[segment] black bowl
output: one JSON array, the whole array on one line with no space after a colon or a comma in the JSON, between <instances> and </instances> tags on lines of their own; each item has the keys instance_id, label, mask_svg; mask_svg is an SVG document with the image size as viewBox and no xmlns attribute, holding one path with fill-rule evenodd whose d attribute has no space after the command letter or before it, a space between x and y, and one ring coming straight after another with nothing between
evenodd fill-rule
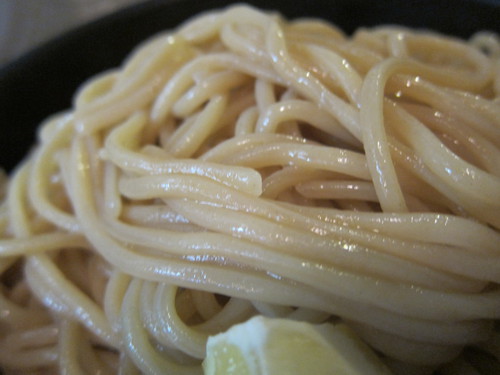
<instances>
[{"instance_id":1,"label":"black bowl","mask_svg":"<svg viewBox=\"0 0 500 375\"><path fill-rule=\"evenodd\" d=\"M92 75L120 64L133 47L152 34L171 28L202 11L226 6L234 2L219 0L153 0L133 6L74 30L27 54L0 70L0 166L10 171L24 156L33 142L36 127L46 117L69 107L74 92L81 83ZM276 10L291 18L307 16L324 18L336 24L349 34L359 26L371 26L381 24L396 24L429 29L465 38L480 30L500 31L500 2L496 0L293 0L250 0L246 2L263 9Z\"/></svg>"}]
</instances>

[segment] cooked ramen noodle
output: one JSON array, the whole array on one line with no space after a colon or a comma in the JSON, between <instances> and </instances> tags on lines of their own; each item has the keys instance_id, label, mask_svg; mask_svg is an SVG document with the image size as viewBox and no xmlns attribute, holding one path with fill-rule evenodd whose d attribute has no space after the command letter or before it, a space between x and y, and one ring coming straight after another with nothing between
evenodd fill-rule
<instances>
[{"instance_id":1,"label":"cooked ramen noodle","mask_svg":"<svg viewBox=\"0 0 500 375\"><path fill-rule=\"evenodd\" d=\"M75 95L71 109L46 120L39 128L37 144L27 158L1 183L0 240L1 293L0 298L0 363L5 373L200 374L207 337L258 314L313 322L344 321L397 373L454 373L458 369L499 368L500 352L500 82L499 43L495 35L483 33L467 42L435 33L392 26L359 29L350 36L325 21L310 19L290 20L243 5L201 14L172 30L153 37L134 49L121 67L103 73L84 83Z\"/></svg>"}]
</instances>

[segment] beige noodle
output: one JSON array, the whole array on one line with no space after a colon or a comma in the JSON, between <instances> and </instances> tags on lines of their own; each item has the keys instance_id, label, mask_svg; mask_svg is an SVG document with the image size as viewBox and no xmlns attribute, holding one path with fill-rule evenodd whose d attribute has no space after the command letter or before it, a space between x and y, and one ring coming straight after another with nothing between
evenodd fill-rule
<instances>
[{"instance_id":1,"label":"beige noodle","mask_svg":"<svg viewBox=\"0 0 500 375\"><path fill-rule=\"evenodd\" d=\"M102 73L81 86L70 110L47 119L40 127L37 146L10 176L1 175L0 238L0 365L5 373L200 374L207 337L258 314L317 322L345 320L396 373L449 373L472 368L477 357L489 366L500 366L500 92L499 45L497 36L482 32L468 42L433 33L395 27L360 29L350 37L321 20L290 20L243 5L196 16L175 30L163 33L139 45L119 69Z\"/></svg>"}]
</instances>

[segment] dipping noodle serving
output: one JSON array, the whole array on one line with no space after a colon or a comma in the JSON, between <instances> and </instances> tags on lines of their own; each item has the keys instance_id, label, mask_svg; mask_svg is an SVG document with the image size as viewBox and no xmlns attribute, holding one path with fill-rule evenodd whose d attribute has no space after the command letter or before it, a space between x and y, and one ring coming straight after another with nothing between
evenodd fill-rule
<instances>
[{"instance_id":1,"label":"dipping noodle serving","mask_svg":"<svg viewBox=\"0 0 500 375\"><path fill-rule=\"evenodd\" d=\"M88 79L75 94L71 109L48 118L40 126L36 145L12 173L3 174L1 185L0 230L0 365L5 374L112 373L129 374L144 373L201 374L207 338L258 315L317 323L344 322L395 373L456 373L479 362L486 368L498 369L500 356L500 48L497 36L482 32L466 41L431 32L393 26L361 28L351 35L320 19L289 19L242 4L197 15L175 29L152 37L133 50L122 66Z\"/></svg>"}]
</instances>

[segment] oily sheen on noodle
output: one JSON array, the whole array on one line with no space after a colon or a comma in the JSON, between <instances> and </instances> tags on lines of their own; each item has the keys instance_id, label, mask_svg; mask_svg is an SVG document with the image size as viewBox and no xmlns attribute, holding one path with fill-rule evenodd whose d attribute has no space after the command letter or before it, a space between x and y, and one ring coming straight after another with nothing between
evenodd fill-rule
<instances>
[{"instance_id":1,"label":"oily sheen on noodle","mask_svg":"<svg viewBox=\"0 0 500 375\"><path fill-rule=\"evenodd\" d=\"M398 27L359 28L351 37L321 20L291 20L242 5L198 15L174 30L153 37L136 48L120 68L95 76L81 86L71 108L46 120L40 127L36 147L10 176L3 178L0 217L0 267L2 286L0 297L0 364L6 373L153 373L200 374L207 337L258 314L317 322L344 320L397 372L450 373L478 362L498 368L500 356L500 233L500 80L499 45L495 35L479 34L469 41Z\"/></svg>"}]
</instances>

